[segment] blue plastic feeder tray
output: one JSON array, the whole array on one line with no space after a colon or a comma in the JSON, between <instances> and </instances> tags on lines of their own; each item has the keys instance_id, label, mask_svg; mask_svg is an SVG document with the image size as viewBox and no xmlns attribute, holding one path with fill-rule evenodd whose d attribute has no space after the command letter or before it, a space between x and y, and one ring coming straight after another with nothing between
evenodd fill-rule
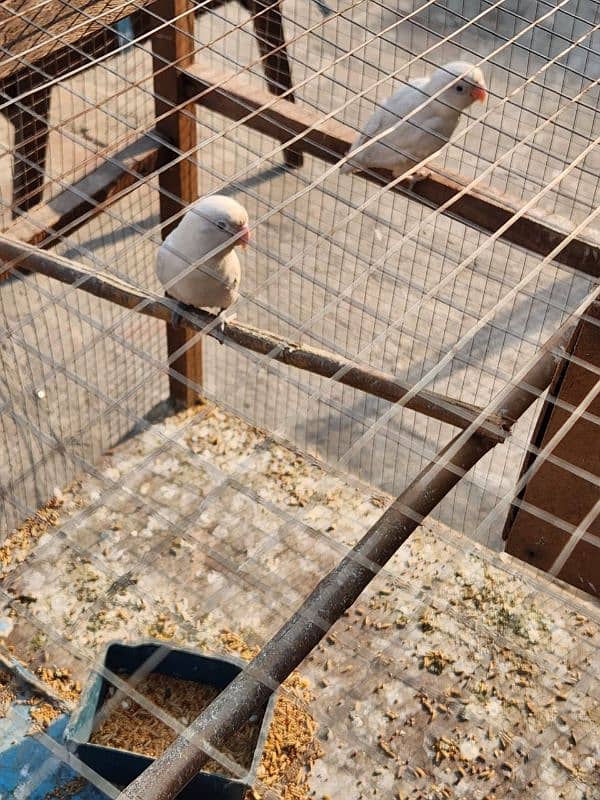
<instances>
[{"instance_id":1,"label":"blue plastic feeder tray","mask_svg":"<svg viewBox=\"0 0 600 800\"><path fill-rule=\"evenodd\" d=\"M161 642L146 642L134 645L112 643L106 649L103 661L104 668L124 678L130 676L145 665L151 665L149 672L208 685L223 689L238 675L245 663L238 659L205 655L193 650L174 648ZM96 715L112 692L112 685L101 673L93 673L83 692L79 706L73 715L65 732L65 742L68 750L107 780L122 789L138 777L155 760L148 756L90 742ZM246 791L254 784L277 697L273 695L263 711L257 716L258 734L250 766L244 778L237 779L216 773L200 772L178 796L178 800L199 800L204 797L219 800L242 800Z\"/></svg>"}]
</instances>

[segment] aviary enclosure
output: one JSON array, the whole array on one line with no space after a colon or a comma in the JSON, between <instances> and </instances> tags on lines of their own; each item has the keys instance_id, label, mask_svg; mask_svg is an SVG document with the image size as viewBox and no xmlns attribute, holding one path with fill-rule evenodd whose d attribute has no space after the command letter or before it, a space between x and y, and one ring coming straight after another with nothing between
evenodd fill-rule
<instances>
[{"instance_id":1,"label":"aviary enclosure","mask_svg":"<svg viewBox=\"0 0 600 800\"><path fill-rule=\"evenodd\" d=\"M54 715L32 735L37 754L0 747L0 791L18 799L57 796L48 775L62 774L73 797L166 800L185 796L209 758L226 777L223 797L248 797L597 798L600 541L599 151L600 9L595 0L470 0L324 3L311 0L222 2L21 0L0 5L1 195L1 418L0 635L9 737L43 695ZM414 181L376 168L342 175L349 148L371 115L397 88L457 59L481 67L489 90L485 105L471 109ZM154 270L157 249L197 198L216 193L234 197L248 210L252 239L243 256L240 296L223 325L210 311L183 309L159 287ZM167 727L169 747L119 782L51 725L79 700L80 685L92 667L123 700ZM144 695L103 656L108 643L152 639L165 660L175 645L251 658L205 709L177 714ZM276 691L278 701L257 774L226 743L262 710ZM7 691L17 677L38 700L19 700Z\"/></svg>"}]
</instances>

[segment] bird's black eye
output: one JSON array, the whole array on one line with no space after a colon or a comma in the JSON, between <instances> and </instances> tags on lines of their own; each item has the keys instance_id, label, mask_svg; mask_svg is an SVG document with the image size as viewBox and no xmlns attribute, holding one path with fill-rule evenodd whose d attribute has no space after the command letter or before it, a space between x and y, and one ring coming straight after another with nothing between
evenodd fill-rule
<instances>
[{"instance_id":1,"label":"bird's black eye","mask_svg":"<svg viewBox=\"0 0 600 800\"><path fill-rule=\"evenodd\" d=\"M456 91L459 92L463 92L463 86L459 84L459 85L456 86Z\"/></svg>"},{"instance_id":2,"label":"bird's black eye","mask_svg":"<svg viewBox=\"0 0 600 800\"><path fill-rule=\"evenodd\" d=\"M220 221L216 223L217 228L224 231L227 230L227 227L225 223L226 222Z\"/></svg>"}]
</instances>

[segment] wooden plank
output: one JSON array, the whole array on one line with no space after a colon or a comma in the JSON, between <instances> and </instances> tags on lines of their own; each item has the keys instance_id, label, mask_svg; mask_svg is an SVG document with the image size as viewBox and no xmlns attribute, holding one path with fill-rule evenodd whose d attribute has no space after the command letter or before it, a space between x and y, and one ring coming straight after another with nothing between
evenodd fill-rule
<instances>
[{"instance_id":1,"label":"wooden plank","mask_svg":"<svg viewBox=\"0 0 600 800\"><path fill-rule=\"evenodd\" d=\"M336 163L348 150L355 138L355 131L334 120L321 121L321 114L283 99L275 100L247 78L219 72L199 63L182 71L181 75L189 98L233 120L242 120L251 128L282 142L296 136L303 137L293 144L295 148L330 163ZM448 213L465 224L494 233L520 209L520 200L496 192L488 187L471 189L455 201ZM502 239L545 257L558 246L574 228L572 222L552 217L552 223L540 212L529 211L502 233ZM396 186L393 190L421 200L434 207L439 207L458 195L468 182L460 176L436 171L409 191L406 183ZM556 262L595 278L600 278L600 242L579 235L568 243L554 258ZM363 174L366 179L386 183L393 179L390 172L382 170L375 175ZM267 105L267 110L257 110Z\"/></svg>"},{"instance_id":2,"label":"wooden plank","mask_svg":"<svg viewBox=\"0 0 600 800\"><path fill-rule=\"evenodd\" d=\"M281 95L292 87L291 71L286 49L280 5L274 5L272 0L245 0L244 5L247 9L252 19L258 47L262 57L266 80L270 92L275 95ZM284 149L284 160L287 166L291 168L301 167L303 163L303 155L299 149L292 147ZM295 102L294 92L289 92L287 97L290 102Z\"/></svg>"},{"instance_id":3,"label":"wooden plank","mask_svg":"<svg viewBox=\"0 0 600 800\"><path fill-rule=\"evenodd\" d=\"M534 473L519 497L527 506L517 508L510 513L505 532L507 552L543 570L549 570L569 540L571 534L597 502L599 495L598 486L570 470L569 465L600 478L600 432L594 420L581 417L551 452L567 466L547 461ZM578 327L570 348L574 356L590 365L590 369L566 359L562 361L552 386L551 394L573 407L577 406L599 381L596 369L600 369L600 303L595 303ZM600 597L600 516L588 526L585 539L580 540L558 574L560 578L583 590ZM544 404L532 440L534 448L543 448L569 418L570 410L557 406L551 399ZM590 415L600 416L600 395L587 408ZM554 517L561 525L555 524L528 510L528 506ZM535 463L536 455L527 455L521 475Z\"/></svg>"},{"instance_id":4,"label":"wooden plank","mask_svg":"<svg viewBox=\"0 0 600 800\"><path fill-rule=\"evenodd\" d=\"M194 4L189 0L158 0L151 9L163 19L179 18L177 22L153 36L155 109L158 133L174 146L170 156L174 163L160 174L159 179L162 234L163 240L179 222L178 213L198 198L198 170L192 159L196 157L197 129L194 103L189 103L178 108L185 100L178 69L192 65L194 56ZM199 388L202 384L203 374L202 341L190 344L197 334L187 328L167 325L167 348L169 357L181 350L171 365L176 374L170 373L170 396L174 406L187 408L200 401ZM191 153L193 157L177 158L181 153ZM165 63L172 64L165 70Z\"/></svg>"},{"instance_id":5,"label":"wooden plank","mask_svg":"<svg viewBox=\"0 0 600 800\"><path fill-rule=\"evenodd\" d=\"M66 45L77 43L117 21L130 15L142 5L149 5L149 0L127 3L116 0L82 0L77 4L60 0L45 2L38 0L15 0L0 4L0 47L5 54L0 65L0 80L22 69L25 61L31 63L40 61Z\"/></svg>"},{"instance_id":6,"label":"wooden plank","mask_svg":"<svg viewBox=\"0 0 600 800\"><path fill-rule=\"evenodd\" d=\"M14 221L4 232L8 236L44 248L49 247L59 237L72 232L99 213L128 190L134 189L166 161L166 151L158 142L157 137L150 134L143 137L103 161L101 165L61 192L47 203L30 210L27 214Z\"/></svg>"},{"instance_id":7,"label":"wooden plank","mask_svg":"<svg viewBox=\"0 0 600 800\"><path fill-rule=\"evenodd\" d=\"M218 340L266 356L274 361L325 377L393 403L402 400L412 389L411 385L405 384L395 376L355 364L337 354L287 340L270 332L237 323L226 323L224 335L215 328L216 317L205 311L199 310L186 316L184 324L194 333L202 332ZM137 312L169 323L179 304L172 299L155 299L153 295L105 273L57 255L44 253L36 248L0 234L0 263L23 270L42 274L67 284L77 284L78 289ZM405 403L406 408L463 429L468 427L483 415L483 409L450 397L423 389ZM489 440L504 441L513 420L494 413L487 413L476 432ZM535 396L535 392L522 389L523 394Z\"/></svg>"}]
</instances>

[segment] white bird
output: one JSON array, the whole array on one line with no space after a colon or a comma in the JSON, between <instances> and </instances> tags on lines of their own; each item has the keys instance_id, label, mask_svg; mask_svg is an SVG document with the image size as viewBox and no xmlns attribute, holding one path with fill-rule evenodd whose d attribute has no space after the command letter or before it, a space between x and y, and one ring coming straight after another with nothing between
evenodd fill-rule
<instances>
[{"instance_id":1,"label":"white bird","mask_svg":"<svg viewBox=\"0 0 600 800\"><path fill-rule=\"evenodd\" d=\"M157 276L168 294L186 306L197 308L218 308L221 319L219 327L222 333L224 327L223 312L238 299L241 276L241 266L234 248L238 245L246 247L250 238L249 221L246 209L232 198L220 195L212 195L203 198L190 207L178 225L167 237L158 250L156 266ZM173 325L181 324L180 314L173 314ZM205 257L216 249L209 258Z\"/></svg>"},{"instance_id":2,"label":"white bird","mask_svg":"<svg viewBox=\"0 0 600 800\"><path fill-rule=\"evenodd\" d=\"M363 131L348 152L348 156L374 137L393 126L390 132L362 150L342 166L341 172L345 173L372 168L384 168L392 171L394 177L398 177L441 148L450 138L458 124L461 113L475 101L483 102L486 98L486 84L481 70L466 62L457 61L449 63L437 69L431 76L414 79L391 96L370 117ZM422 179L428 173L422 173L411 182ZM404 119L423 104L408 120ZM436 99L427 100L436 94Z\"/></svg>"}]
</instances>

